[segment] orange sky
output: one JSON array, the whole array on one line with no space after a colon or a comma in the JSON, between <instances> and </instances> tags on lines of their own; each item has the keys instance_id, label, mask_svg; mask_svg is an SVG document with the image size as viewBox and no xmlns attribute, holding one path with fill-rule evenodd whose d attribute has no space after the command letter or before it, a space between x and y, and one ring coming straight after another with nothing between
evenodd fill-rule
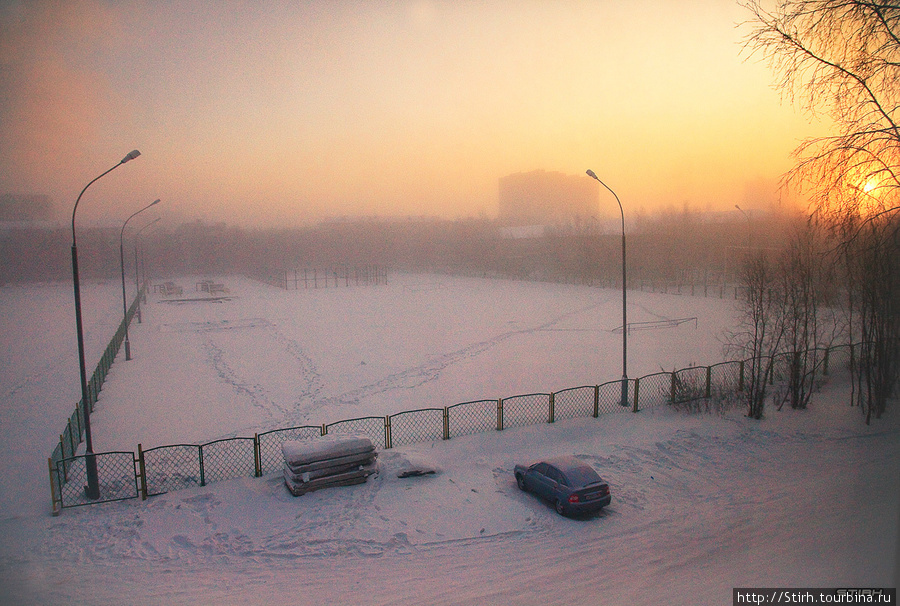
<instances>
[{"instance_id":1,"label":"orange sky","mask_svg":"<svg viewBox=\"0 0 900 606\"><path fill-rule=\"evenodd\" d=\"M696 209L759 205L761 197L773 197L776 179L791 165L790 153L802 137L823 133L823 128L780 99L768 67L740 50L748 12L729 0L482 1L478 2L228 1L0 0L0 193L48 194L66 217L84 185L136 147L143 154L93 185L79 206L79 222L122 219L160 197L159 215L177 221L196 219L246 225L293 225L327 216L376 215L497 216L498 177L537 168L579 175L591 167L619 196L627 211L689 204ZM613 216L616 203L601 196L601 211Z\"/></svg>"}]
</instances>

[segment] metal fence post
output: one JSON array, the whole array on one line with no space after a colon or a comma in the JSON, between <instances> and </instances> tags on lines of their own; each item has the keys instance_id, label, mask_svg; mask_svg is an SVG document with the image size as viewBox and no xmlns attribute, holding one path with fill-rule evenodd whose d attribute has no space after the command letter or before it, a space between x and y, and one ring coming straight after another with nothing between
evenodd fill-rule
<instances>
[{"instance_id":1,"label":"metal fence post","mask_svg":"<svg viewBox=\"0 0 900 606\"><path fill-rule=\"evenodd\" d=\"M76 442L75 438L72 432L72 428L71 417L67 421L67 430L69 435L69 439L72 446L72 453L74 454L78 444L80 444L80 439Z\"/></svg>"},{"instance_id":2,"label":"metal fence post","mask_svg":"<svg viewBox=\"0 0 900 606\"><path fill-rule=\"evenodd\" d=\"M555 423L555 395L552 391L549 395L549 416L548 423Z\"/></svg>"},{"instance_id":3,"label":"metal fence post","mask_svg":"<svg viewBox=\"0 0 900 606\"><path fill-rule=\"evenodd\" d=\"M74 416L76 420L76 424L78 428L78 442L80 443L82 440L83 431L81 416L79 413L81 407L80 403L77 402Z\"/></svg>"},{"instance_id":4,"label":"metal fence post","mask_svg":"<svg viewBox=\"0 0 900 606\"><path fill-rule=\"evenodd\" d=\"M710 398L711 394L711 366L707 366L705 396L706 399Z\"/></svg>"},{"instance_id":5,"label":"metal fence post","mask_svg":"<svg viewBox=\"0 0 900 606\"><path fill-rule=\"evenodd\" d=\"M599 385L594 385L594 398L593 417L596 418L599 416Z\"/></svg>"},{"instance_id":6,"label":"metal fence post","mask_svg":"<svg viewBox=\"0 0 900 606\"><path fill-rule=\"evenodd\" d=\"M63 480L61 481L68 481L67 474L68 469L65 463L66 456L64 444L62 441L62 436L60 436L60 452L62 456Z\"/></svg>"},{"instance_id":7,"label":"metal fence post","mask_svg":"<svg viewBox=\"0 0 900 606\"><path fill-rule=\"evenodd\" d=\"M254 439L253 443L254 453L255 473L255 477L262 477L260 452L259 435L258 433L254 433Z\"/></svg>"},{"instance_id":8,"label":"metal fence post","mask_svg":"<svg viewBox=\"0 0 900 606\"><path fill-rule=\"evenodd\" d=\"M203 454L203 447L201 444L198 448L198 452L200 475L200 486L206 486L205 478L205 474Z\"/></svg>"},{"instance_id":9,"label":"metal fence post","mask_svg":"<svg viewBox=\"0 0 900 606\"><path fill-rule=\"evenodd\" d=\"M450 439L449 420L449 408L445 406L443 410L443 439L448 440Z\"/></svg>"},{"instance_id":10,"label":"metal fence post","mask_svg":"<svg viewBox=\"0 0 900 606\"><path fill-rule=\"evenodd\" d=\"M640 379L636 378L634 381L634 395L633 412L638 412L639 410L638 398L639 390L639 383Z\"/></svg>"},{"instance_id":11,"label":"metal fence post","mask_svg":"<svg viewBox=\"0 0 900 606\"><path fill-rule=\"evenodd\" d=\"M57 506L58 502L56 495L54 476L54 468L52 458L48 458L48 463L51 492L51 513L54 517L59 515L61 508Z\"/></svg>"},{"instance_id":12,"label":"metal fence post","mask_svg":"<svg viewBox=\"0 0 900 606\"><path fill-rule=\"evenodd\" d=\"M501 397L498 401L497 410L497 430L502 432L503 428L503 400Z\"/></svg>"},{"instance_id":13,"label":"metal fence post","mask_svg":"<svg viewBox=\"0 0 900 606\"><path fill-rule=\"evenodd\" d=\"M391 428L390 415L384 416L385 448L388 449L392 447L391 438Z\"/></svg>"},{"instance_id":14,"label":"metal fence post","mask_svg":"<svg viewBox=\"0 0 900 606\"><path fill-rule=\"evenodd\" d=\"M140 478L140 484L141 500L146 500L148 497L148 490L146 474L146 468L144 454L142 446L139 442L138 449L138 463Z\"/></svg>"}]
</instances>

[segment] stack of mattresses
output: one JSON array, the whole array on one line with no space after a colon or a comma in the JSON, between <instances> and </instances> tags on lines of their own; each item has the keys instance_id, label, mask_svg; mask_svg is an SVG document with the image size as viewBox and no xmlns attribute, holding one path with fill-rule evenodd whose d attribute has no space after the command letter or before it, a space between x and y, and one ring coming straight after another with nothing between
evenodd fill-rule
<instances>
[{"instance_id":1,"label":"stack of mattresses","mask_svg":"<svg viewBox=\"0 0 900 606\"><path fill-rule=\"evenodd\" d=\"M287 441L282 444L282 451L285 460L283 472L285 483L291 493L295 496L323 488L335 486L345 486L364 483L370 475L376 472L376 452L372 441L366 436L328 436L300 441Z\"/></svg>"}]
</instances>

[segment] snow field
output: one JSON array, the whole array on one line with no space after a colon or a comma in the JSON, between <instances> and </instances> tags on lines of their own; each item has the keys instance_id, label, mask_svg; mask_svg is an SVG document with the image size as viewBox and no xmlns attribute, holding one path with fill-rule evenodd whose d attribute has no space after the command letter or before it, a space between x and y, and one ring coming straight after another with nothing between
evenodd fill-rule
<instances>
[{"instance_id":1,"label":"snow field","mask_svg":"<svg viewBox=\"0 0 900 606\"><path fill-rule=\"evenodd\" d=\"M31 338L6 338L13 354L4 370L3 426L11 440L1 444L0 602L23 604L219 603L366 604L728 603L734 586L894 586L900 486L900 434L894 414L867 428L846 402L848 388L838 375L807 411L771 411L763 422L748 420L739 412L691 417L663 408L514 428L380 451L380 473L365 484L291 497L278 474L226 481L155 497L65 510L58 518L50 518L45 460L58 432L42 398L61 387L63 370L24 371L17 360L43 360ZM616 380L621 372L618 293L579 287L427 276L392 276L389 287L290 293L228 278L232 302L173 305L152 300L131 332L134 361L116 360L92 418L98 450L216 439L295 424L312 424L491 397L504 397ZM718 333L732 321L728 301L633 293L629 320L699 316L699 326L631 334L630 376L721 360ZM513 465L556 454L575 454L587 461L610 483L614 502L598 516L568 520L514 486ZM62 296L38 319L23 313L3 330L27 336L32 319L43 326L71 322L71 301ZM401 480L395 474L408 460L428 461L438 474ZM26 305L17 289L1 288L0 305ZM37 450L37 462L24 461L22 442ZM117 322L112 321L96 349L101 352ZM66 402L56 417L64 420L74 404ZM51 356L53 338L39 345ZM67 334L54 345L65 352Z\"/></svg>"}]
</instances>

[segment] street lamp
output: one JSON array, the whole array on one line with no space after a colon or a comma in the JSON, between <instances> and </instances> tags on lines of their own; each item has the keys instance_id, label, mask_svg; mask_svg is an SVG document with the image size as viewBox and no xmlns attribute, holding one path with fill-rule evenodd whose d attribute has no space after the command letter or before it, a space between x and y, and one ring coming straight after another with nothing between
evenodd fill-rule
<instances>
[{"instance_id":1,"label":"street lamp","mask_svg":"<svg viewBox=\"0 0 900 606\"><path fill-rule=\"evenodd\" d=\"M737 204L735 204L734 207L741 212L744 216L748 223L747 241L748 243L748 255L752 246L752 224L750 215L746 212Z\"/></svg>"},{"instance_id":2,"label":"street lamp","mask_svg":"<svg viewBox=\"0 0 900 606\"><path fill-rule=\"evenodd\" d=\"M620 404L623 406L628 406L628 386L627 363L627 335L628 331L627 318L627 284L626 261L626 243L624 213L620 200L613 190L597 177L593 170L587 169L586 174L597 181L613 194L620 208L622 228L622 299L623 335L622 350L623 354L622 369L622 387L621 400Z\"/></svg>"},{"instance_id":3,"label":"street lamp","mask_svg":"<svg viewBox=\"0 0 900 606\"><path fill-rule=\"evenodd\" d=\"M138 245L140 240L140 236L143 231L161 220L158 216L156 219L139 229L135 235L134 252L135 277L136 293L136 297L140 296L140 286L139 271L140 267L138 261ZM139 304L137 308L137 313L138 323L142 323L141 312L141 305ZM143 249L141 254L143 257ZM144 298L144 302L146 302L146 298Z\"/></svg>"},{"instance_id":4,"label":"street lamp","mask_svg":"<svg viewBox=\"0 0 900 606\"><path fill-rule=\"evenodd\" d=\"M125 328L125 337L124 341L126 357L126 361L131 361L131 357L129 336L127 314L127 304L125 284L124 261L124 231L129 221L138 214L159 203L161 199L157 199L131 215L123 224L120 234L120 256L121 278L123 306L123 321Z\"/></svg>"},{"instance_id":5,"label":"street lamp","mask_svg":"<svg viewBox=\"0 0 900 606\"><path fill-rule=\"evenodd\" d=\"M88 499L97 500L100 496L96 459L93 453L90 419L90 404L88 400L88 394L85 361L83 329L76 239L75 228L75 215L81 198L89 186L122 164L134 159L141 154L137 149L129 153L116 165L101 174L88 183L79 195L74 206L72 216L72 261L78 350L86 448L86 475L88 484L85 488L85 494Z\"/></svg>"}]
</instances>

